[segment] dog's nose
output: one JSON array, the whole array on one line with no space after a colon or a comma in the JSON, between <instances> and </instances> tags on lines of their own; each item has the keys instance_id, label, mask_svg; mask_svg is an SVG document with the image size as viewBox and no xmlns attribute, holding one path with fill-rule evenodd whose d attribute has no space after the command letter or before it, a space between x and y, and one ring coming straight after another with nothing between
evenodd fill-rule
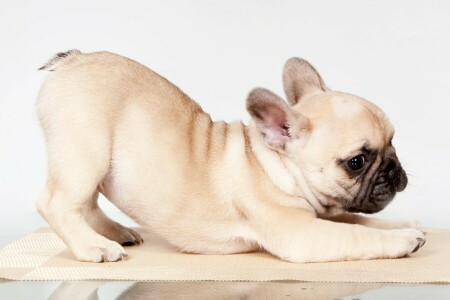
<instances>
[{"instance_id":1,"label":"dog's nose","mask_svg":"<svg viewBox=\"0 0 450 300\"><path fill-rule=\"evenodd\" d=\"M399 192L403 191L406 187L408 183L408 179L406 173L400 165L400 169L399 171L400 175L399 176L399 181L397 186L396 184L396 188L397 192Z\"/></svg>"},{"instance_id":2,"label":"dog's nose","mask_svg":"<svg viewBox=\"0 0 450 300\"><path fill-rule=\"evenodd\" d=\"M396 171L398 168L398 164L394 159L390 158L389 158L386 165L385 170L385 171L390 179L394 179Z\"/></svg>"},{"instance_id":3,"label":"dog's nose","mask_svg":"<svg viewBox=\"0 0 450 300\"><path fill-rule=\"evenodd\" d=\"M407 184L408 181L407 176L396 156L387 159L385 169L384 169L390 182L392 182L392 183L398 193L402 191L406 188Z\"/></svg>"}]
</instances>

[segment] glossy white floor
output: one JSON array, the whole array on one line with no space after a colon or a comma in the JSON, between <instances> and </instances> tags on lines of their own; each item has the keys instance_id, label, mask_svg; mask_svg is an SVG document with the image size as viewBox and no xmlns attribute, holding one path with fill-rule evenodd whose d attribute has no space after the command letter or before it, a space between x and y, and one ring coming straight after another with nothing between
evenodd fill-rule
<instances>
[{"instance_id":1,"label":"glossy white floor","mask_svg":"<svg viewBox=\"0 0 450 300\"><path fill-rule=\"evenodd\" d=\"M260 283L250 282L96 282L92 281L80 282L18 282L0 281L0 298L7 299L123 299L239 299L368 299L450 299L450 285L401 285L383 284L321 283L289 282L264 282Z\"/></svg>"}]
</instances>

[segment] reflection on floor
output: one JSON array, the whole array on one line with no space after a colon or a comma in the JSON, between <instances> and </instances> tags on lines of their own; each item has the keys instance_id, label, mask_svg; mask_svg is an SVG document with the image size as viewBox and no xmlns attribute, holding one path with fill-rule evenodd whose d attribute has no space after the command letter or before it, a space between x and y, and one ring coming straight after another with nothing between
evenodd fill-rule
<instances>
[{"instance_id":1,"label":"reflection on floor","mask_svg":"<svg viewBox=\"0 0 450 300\"><path fill-rule=\"evenodd\" d=\"M367 283L325 283L303 282L115 282L93 281L55 282L24 282L0 281L0 294L2 299L87 299L91 300L100 299L346 299L350 300L359 299L450 299L450 285L423 285Z\"/></svg>"}]
</instances>

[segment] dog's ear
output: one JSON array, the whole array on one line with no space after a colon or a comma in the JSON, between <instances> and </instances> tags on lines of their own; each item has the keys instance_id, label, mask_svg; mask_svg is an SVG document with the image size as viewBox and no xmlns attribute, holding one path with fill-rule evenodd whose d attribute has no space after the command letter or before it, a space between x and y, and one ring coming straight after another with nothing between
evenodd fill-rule
<instances>
[{"instance_id":1,"label":"dog's ear","mask_svg":"<svg viewBox=\"0 0 450 300\"><path fill-rule=\"evenodd\" d=\"M315 94L328 90L320 75L310 63L303 59L296 57L291 58L285 63L283 71L283 83L284 89L288 102L292 105L296 104L304 97L311 94Z\"/></svg>"},{"instance_id":2,"label":"dog's ear","mask_svg":"<svg viewBox=\"0 0 450 300\"><path fill-rule=\"evenodd\" d=\"M270 91L262 88L257 88L251 91L247 99L247 110L254 121L257 128L261 134L267 146L275 150L283 152L285 150L287 143L299 138L309 127L309 123L307 118L292 110L290 106L282 99Z\"/></svg>"}]
</instances>

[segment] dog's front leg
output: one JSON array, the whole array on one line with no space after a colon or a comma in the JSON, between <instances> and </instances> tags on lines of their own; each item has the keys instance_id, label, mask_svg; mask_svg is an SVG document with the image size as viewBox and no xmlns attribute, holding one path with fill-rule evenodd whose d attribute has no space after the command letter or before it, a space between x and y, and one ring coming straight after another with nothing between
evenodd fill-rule
<instances>
[{"instance_id":1,"label":"dog's front leg","mask_svg":"<svg viewBox=\"0 0 450 300\"><path fill-rule=\"evenodd\" d=\"M302 209L276 206L272 206L258 211L252 211L255 213L249 221L253 224L259 235L259 243L269 252L285 260L295 262L318 262L367 259L404 257L418 250L425 243L425 235L417 229L398 229L386 230L367 227L355 224L337 223L318 218L312 213Z\"/></svg>"},{"instance_id":2,"label":"dog's front leg","mask_svg":"<svg viewBox=\"0 0 450 300\"><path fill-rule=\"evenodd\" d=\"M420 222L413 220L386 220L369 217L357 214L347 213L342 214L328 217L328 215L320 218L328 220L335 222L343 223L364 225L364 226L382 229L395 229L410 228L419 229L420 225Z\"/></svg>"}]
</instances>

